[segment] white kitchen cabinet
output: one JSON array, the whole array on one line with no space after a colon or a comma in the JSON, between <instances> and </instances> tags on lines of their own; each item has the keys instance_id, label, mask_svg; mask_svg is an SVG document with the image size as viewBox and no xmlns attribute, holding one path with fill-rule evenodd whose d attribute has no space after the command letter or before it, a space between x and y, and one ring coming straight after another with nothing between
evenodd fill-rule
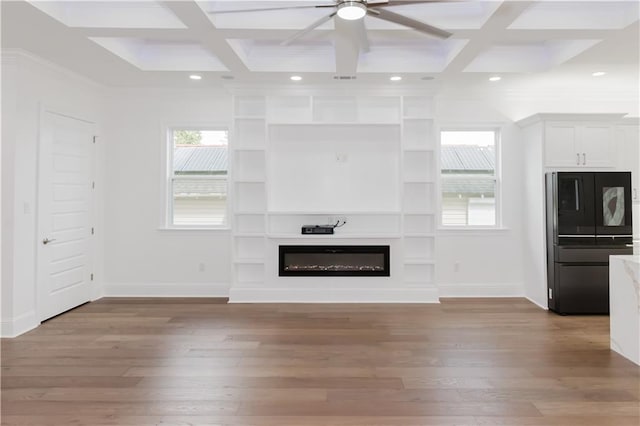
<instances>
[{"instance_id":1,"label":"white kitchen cabinet","mask_svg":"<svg viewBox=\"0 0 640 426\"><path fill-rule=\"evenodd\" d=\"M552 168L562 167L581 168L600 168L615 167L615 158L616 146L613 125L608 123L600 123L553 121L545 122L545 166Z\"/></svg>"}]
</instances>

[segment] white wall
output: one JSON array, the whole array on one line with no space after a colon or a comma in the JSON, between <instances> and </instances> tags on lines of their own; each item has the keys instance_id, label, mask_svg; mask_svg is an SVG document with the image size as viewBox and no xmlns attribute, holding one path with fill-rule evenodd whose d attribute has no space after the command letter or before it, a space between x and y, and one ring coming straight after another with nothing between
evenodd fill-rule
<instances>
[{"instance_id":1,"label":"white wall","mask_svg":"<svg viewBox=\"0 0 640 426\"><path fill-rule=\"evenodd\" d=\"M231 97L223 92L201 88L192 90L119 90L111 91L106 138L107 149L105 166L107 170L105 215L105 296L132 295L163 296L227 296L231 271L230 231L163 230L164 188L163 184L165 151L167 142L163 127L168 126L216 124L231 127Z\"/></svg>"},{"instance_id":2,"label":"white wall","mask_svg":"<svg viewBox=\"0 0 640 426\"><path fill-rule=\"evenodd\" d=\"M2 56L2 107L2 167L4 175L2 193L2 336L16 335L36 326L39 322L36 303L36 246L42 236L37 235L36 225L37 203L37 162L40 119L40 108L44 106L66 114L96 122L99 131L101 117L100 88L87 80L51 65L20 51L3 51ZM96 247L102 246L97 239ZM96 287L96 296L101 291ZM101 221L98 213L97 222Z\"/></svg>"},{"instance_id":3,"label":"white wall","mask_svg":"<svg viewBox=\"0 0 640 426\"><path fill-rule=\"evenodd\" d=\"M436 245L436 277L441 297L520 296L524 295L524 288L522 242L522 167L523 155L519 128L513 124L511 120L484 99L470 99L469 97L439 96L436 100L436 118L438 127L454 128L457 126L479 128L497 128L501 130L501 178L502 230L439 230Z\"/></svg>"}]
</instances>

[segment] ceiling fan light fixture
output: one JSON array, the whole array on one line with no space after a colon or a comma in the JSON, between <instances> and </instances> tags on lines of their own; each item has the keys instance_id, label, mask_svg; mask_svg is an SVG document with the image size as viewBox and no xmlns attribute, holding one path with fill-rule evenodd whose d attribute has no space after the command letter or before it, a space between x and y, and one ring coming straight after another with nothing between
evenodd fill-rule
<instances>
[{"instance_id":1,"label":"ceiling fan light fixture","mask_svg":"<svg viewBox=\"0 0 640 426\"><path fill-rule=\"evenodd\" d=\"M367 11L366 5L360 1L344 1L338 5L337 15L341 18L347 20L357 20L362 18L366 15Z\"/></svg>"}]
</instances>

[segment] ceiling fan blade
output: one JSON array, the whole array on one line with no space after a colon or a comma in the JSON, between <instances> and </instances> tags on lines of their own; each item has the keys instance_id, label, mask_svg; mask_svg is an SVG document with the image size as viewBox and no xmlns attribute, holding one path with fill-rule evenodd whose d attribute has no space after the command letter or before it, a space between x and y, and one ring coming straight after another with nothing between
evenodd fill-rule
<instances>
[{"instance_id":1,"label":"ceiling fan blade","mask_svg":"<svg viewBox=\"0 0 640 426\"><path fill-rule=\"evenodd\" d=\"M450 2L465 1L463 0L412 0L414 1L408 0L404 1L400 0L399 1L393 0L388 0L388 1L372 3L368 2L366 7L385 7L403 5L408 5L430 3L437 3Z\"/></svg>"},{"instance_id":2,"label":"ceiling fan blade","mask_svg":"<svg viewBox=\"0 0 640 426\"><path fill-rule=\"evenodd\" d=\"M370 45L368 37L366 28L364 23L364 19L360 19L354 22L354 24L356 27L355 29L359 44L361 50L366 53L370 52Z\"/></svg>"},{"instance_id":3,"label":"ceiling fan blade","mask_svg":"<svg viewBox=\"0 0 640 426\"><path fill-rule=\"evenodd\" d=\"M338 12L334 12L330 14L319 19L307 27L297 32L290 37L280 43L280 45L285 46L290 44L297 39L305 35L314 29L318 27L333 18Z\"/></svg>"},{"instance_id":4,"label":"ceiling fan blade","mask_svg":"<svg viewBox=\"0 0 640 426\"><path fill-rule=\"evenodd\" d=\"M401 25L423 33L441 38L448 38L453 34L441 29L407 17L384 9L379 9L377 10L368 10L367 12L370 16Z\"/></svg>"},{"instance_id":5,"label":"ceiling fan blade","mask_svg":"<svg viewBox=\"0 0 640 426\"><path fill-rule=\"evenodd\" d=\"M277 10L300 9L323 8L334 8L337 6L334 4L330 5L315 5L293 6L281 7L265 8L243 9L226 10L212 11L208 11L207 14L221 14L236 13L249 12L272 11Z\"/></svg>"}]
</instances>

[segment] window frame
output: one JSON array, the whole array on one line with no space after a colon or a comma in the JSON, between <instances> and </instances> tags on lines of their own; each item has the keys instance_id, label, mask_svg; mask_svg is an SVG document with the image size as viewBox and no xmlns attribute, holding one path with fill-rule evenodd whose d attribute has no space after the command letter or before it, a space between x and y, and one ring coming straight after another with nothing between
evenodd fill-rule
<instances>
[{"instance_id":1,"label":"window frame","mask_svg":"<svg viewBox=\"0 0 640 426\"><path fill-rule=\"evenodd\" d=\"M230 194L231 180L231 133L229 124L217 123L180 123L178 124L166 124L162 126L162 133L165 139L165 148L163 151L164 156L162 172L162 213L160 230L168 230L187 231L191 230L206 231L229 231L231 227L230 219L231 211L231 198ZM227 132L228 138L227 151L228 149L227 180L227 195L225 209L225 219L224 223L218 225L196 224L191 225L177 224L173 224L173 210L174 206L173 193L174 168L173 170L174 154L174 146L173 133L177 130L223 131ZM191 175L190 179L199 178Z\"/></svg>"},{"instance_id":2,"label":"window frame","mask_svg":"<svg viewBox=\"0 0 640 426\"><path fill-rule=\"evenodd\" d=\"M461 231L466 232L503 230L502 191L502 143L503 125L483 123L485 124L470 125L451 124L440 126L437 133L438 143L438 162L437 185L438 198L437 201L437 214L438 212L437 227L438 231ZM494 175L495 191L495 225L447 225L443 224L443 213L442 206L443 202L442 181L442 163L441 158L442 146L441 137L443 132L472 132L476 131L481 132L493 131L494 135L495 165Z\"/></svg>"}]
</instances>

